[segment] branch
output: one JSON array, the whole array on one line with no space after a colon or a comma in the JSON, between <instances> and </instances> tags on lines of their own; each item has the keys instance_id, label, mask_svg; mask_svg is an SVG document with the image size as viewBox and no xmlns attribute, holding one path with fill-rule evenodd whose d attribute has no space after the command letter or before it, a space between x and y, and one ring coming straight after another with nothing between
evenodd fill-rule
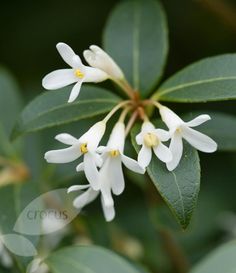
<instances>
[{"instance_id":1,"label":"branch","mask_svg":"<svg viewBox=\"0 0 236 273\"><path fill-rule=\"evenodd\" d=\"M159 234L161 235L163 242L163 246L164 248L168 254L175 268L176 272L181 273L187 273L189 270L189 264L185 255L183 251L178 244L176 240L169 230L167 229L159 229Z\"/></svg>"}]
</instances>

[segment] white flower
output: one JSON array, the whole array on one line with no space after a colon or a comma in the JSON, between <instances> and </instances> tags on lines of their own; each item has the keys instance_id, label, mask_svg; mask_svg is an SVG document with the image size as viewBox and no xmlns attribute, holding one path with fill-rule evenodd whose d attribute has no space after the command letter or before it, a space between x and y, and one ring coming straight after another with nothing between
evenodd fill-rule
<instances>
[{"instance_id":1,"label":"white flower","mask_svg":"<svg viewBox=\"0 0 236 273\"><path fill-rule=\"evenodd\" d=\"M209 137L191 128L191 127L195 127L211 119L209 115L204 114L197 117L191 121L185 122L177 115L171 110L164 106L160 106L160 114L162 119L170 130L171 138L170 149L172 153L173 157L172 161L167 163L167 168L171 171L175 169L178 165L182 156L183 150L183 146L182 137L191 145L198 150L203 152L210 153L215 152L217 148L217 143Z\"/></svg>"},{"instance_id":2,"label":"white flower","mask_svg":"<svg viewBox=\"0 0 236 273\"><path fill-rule=\"evenodd\" d=\"M48 273L49 271L49 269L46 263L45 264L41 258L36 258L28 265L26 273Z\"/></svg>"},{"instance_id":3,"label":"white flower","mask_svg":"<svg viewBox=\"0 0 236 273\"><path fill-rule=\"evenodd\" d=\"M154 125L151 122L147 121L143 123L141 131L136 137L136 141L138 145L142 145L142 147L138 155L138 160L139 164L145 168L146 167L150 164L152 156L152 150L153 150L156 156L162 161L166 163L172 160L172 155L169 149L163 144L162 145L162 141L166 141L169 140L170 136L168 132L164 130L160 129L155 129Z\"/></svg>"},{"instance_id":4,"label":"white flower","mask_svg":"<svg viewBox=\"0 0 236 273\"><path fill-rule=\"evenodd\" d=\"M4 267L9 268L11 268L13 266L13 262L11 257L8 253L1 239L0 240L0 265L1 263Z\"/></svg>"},{"instance_id":5,"label":"white flower","mask_svg":"<svg viewBox=\"0 0 236 273\"><path fill-rule=\"evenodd\" d=\"M74 200L73 204L76 208L80 210L85 206L95 200L98 196L101 191L101 201L104 214L106 221L111 221L114 219L115 215L114 203L112 197L110 198L112 199L107 200L106 196L104 196L102 191L98 190L97 191L93 189L90 185L73 185L75 186L71 186L68 190L68 193L75 191L80 191L86 189L86 191L85 191L81 194Z\"/></svg>"},{"instance_id":6,"label":"white flower","mask_svg":"<svg viewBox=\"0 0 236 273\"><path fill-rule=\"evenodd\" d=\"M105 122L101 121L95 124L83 135L78 139L68 134L63 133L56 136L55 138L59 141L65 144L70 145L70 147L63 149L50 151L45 154L45 159L50 163L66 163L71 162L77 159L83 155L83 163L81 163L77 166L77 170L79 170L83 167L86 177L92 187L96 190L99 188L98 181L98 174L97 166L101 166L101 159L96 152L97 147L100 141L104 134L106 126Z\"/></svg>"},{"instance_id":7,"label":"white flower","mask_svg":"<svg viewBox=\"0 0 236 273\"><path fill-rule=\"evenodd\" d=\"M111 189L114 194L118 195L122 193L125 186L124 177L122 169L122 163L129 169L134 172L142 174L145 172L145 169L138 164L138 162L128 157L123 153L124 149L125 137L125 125L121 122L117 122L113 129L106 147L99 147L98 150L102 154L103 164L100 170L99 175L101 191L106 199L109 200L111 197Z\"/></svg>"},{"instance_id":8,"label":"white flower","mask_svg":"<svg viewBox=\"0 0 236 273\"><path fill-rule=\"evenodd\" d=\"M107 79L108 75L104 72L99 69L83 65L79 56L75 54L75 53L67 44L63 43L58 43L56 47L59 53L63 59L71 68L67 69L62 69L56 70L46 75L42 80L42 84L45 89L52 90L58 89L67 86L71 84L76 83L73 88L70 95L68 102L72 102L78 97L82 83L85 82L95 82L95 83L103 81Z\"/></svg>"},{"instance_id":9,"label":"white flower","mask_svg":"<svg viewBox=\"0 0 236 273\"><path fill-rule=\"evenodd\" d=\"M101 193L101 201L103 209L104 215L107 221L113 220L115 216L114 201L113 202L112 192L117 195L121 194L123 191L125 186L123 173L122 168L122 163L128 168L133 171L139 173L144 173L146 170L139 166L138 162L128 157L123 154L124 147L125 133L125 128L124 123L118 122L113 129L107 145L106 147L99 147L98 151L102 153L103 163L99 173L99 190L94 190L88 185L76 185L69 188L67 192L77 191L87 189L87 190L76 198L73 203L76 208L81 209L86 205L91 202ZM85 165L80 165L80 168L76 169L82 171Z\"/></svg>"},{"instance_id":10,"label":"white flower","mask_svg":"<svg viewBox=\"0 0 236 273\"><path fill-rule=\"evenodd\" d=\"M111 78L116 79L123 79L124 75L121 69L120 68L112 58L103 50L99 47L95 45L91 45L89 50L85 50L84 53L84 57L90 66L100 69L107 73Z\"/></svg>"}]
</instances>

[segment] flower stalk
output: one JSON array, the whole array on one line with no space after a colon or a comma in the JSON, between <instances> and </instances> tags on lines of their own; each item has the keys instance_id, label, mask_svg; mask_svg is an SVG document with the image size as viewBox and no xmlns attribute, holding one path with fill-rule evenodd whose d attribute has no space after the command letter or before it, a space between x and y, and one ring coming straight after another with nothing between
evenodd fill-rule
<instances>
[{"instance_id":1,"label":"flower stalk","mask_svg":"<svg viewBox=\"0 0 236 273\"><path fill-rule=\"evenodd\" d=\"M133 89L129 84L125 78L123 79L118 79L120 80L115 79L111 79L121 88L122 92L123 90L125 94L132 100L133 100L135 96L134 92L135 93Z\"/></svg>"},{"instance_id":2,"label":"flower stalk","mask_svg":"<svg viewBox=\"0 0 236 273\"><path fill-rule=\"evenodd\" d=\"M125 101L123 101L116 105L107 115L103 120L103 122L107 123L112 116L121 108L127 105L128 104L129 104L132 102L129 100Z\"/></svg>"},{"instance_id":3,"label":"flower stalk","mask_svg":"<svg viewBox=\"0 0 236 273\"><path fill-rule=\"evenodd\" d=\"M129 120L125 129L125 135L127 138L127 136L132 128L139 114L138 110L134 111Z\"/></svg>"}]
</instances>

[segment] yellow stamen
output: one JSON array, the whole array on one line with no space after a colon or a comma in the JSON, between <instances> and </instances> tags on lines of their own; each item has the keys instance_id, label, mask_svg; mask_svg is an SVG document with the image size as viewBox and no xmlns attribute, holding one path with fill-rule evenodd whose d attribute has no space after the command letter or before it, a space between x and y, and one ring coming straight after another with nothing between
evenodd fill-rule
<instances>
[{"instance_id":1,"label":"yellow stamen","mask_svg":"<svg viewBox=\"0 0 236 273\"><path fill-rule=\"evenodd\" d=\"M156 135L155 135L151 133L147 133L144 137L144 144L148 147L153 147L158 145L159 144L159 140Z\"/></svg>"},{"instance_id":2,"label":"yellow stamen","mask_svg":"<svg viewBox=\"0 0 236 273\"><path fill-rule=\"evenodd\" d=\"M117 150L111 150L110 152L110 156L112 157L116 157L121 153Z\"/></svg>"},{"instance_id":3,"label":"yellow stamen","mask_svg":"<svg viewBox=\"0 0 236 273\"><path fill-rule=\"evenodd\" d=\"M80 78L82 79L84 77L84 73L83 72L82 73L80 69L76 69L75 71L75 75Z\"/></svg>"},{"instance_id":4,"label":"yellow stamen","mask_svg":"<svg viewBox=\"0 0 236 273\"><path fill-rule=\"evenodd\" d=\"M182 131L182 129L181 128L177 128L176 131L176 132L181 133Z\"/></svg>"},{"instance_id":5,"label":"yellow stamen","mask_svg":"<svg viewBox=\"0 0 236 273\"><path fill-rule=\"evenodd\" d=\"M80 150L82 154L84 154L88 152L87 145L87 143L84 143L86 144L82 144L80 147Z\"/></svg>"}]
</instances>

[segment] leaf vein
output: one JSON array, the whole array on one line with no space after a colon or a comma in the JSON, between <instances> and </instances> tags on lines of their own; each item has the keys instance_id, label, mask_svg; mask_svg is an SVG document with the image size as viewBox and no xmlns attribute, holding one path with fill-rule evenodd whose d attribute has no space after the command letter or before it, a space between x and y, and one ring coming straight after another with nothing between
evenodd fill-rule
<instances>
[{"instance_id":1,"label":"leaf vein","mask_svg":"<svg viewBox=\"0 0 236 273\"><path fill-rule=\"evenodd\" d=\"M170 172L173 174L175 184L176 184L179 195L180 200L181 204L183 219L185 219L186 222L185 208L184 207L183 196L181 195L181 191L178 184L177 179L177 178L174 172Z\"/></svg>"},{"instance_id":2,"label":"leaf vein","mask_svg":"<svg viewBox=\"0 0 236 273\"><path fill-rule=\"evenodd\" d=\"M133 72L134 88L138 90L139 88L139 48L139 41L140 35L139 31L140 17L140 6L138 2L135 2L134 15L134 24L133 43Z\"/></svg>"},{"instance_id":3,"label":"leaf vein","mask_svg":"<svg viewBox=\"0 0 236 273\"><path fill-rule=\"evenodd\" d=\"M160 88L160 90L157 94L156 99L158 96L158 98L164 95L180 89L193 86L202 84L209 83L216 81L231 80L236 80L236 76L231 76L233 77L221 77L209 79L203 80L195 81L188 83L182 84L169 88L161 90Z\"/></svg>"}]
</instances>

